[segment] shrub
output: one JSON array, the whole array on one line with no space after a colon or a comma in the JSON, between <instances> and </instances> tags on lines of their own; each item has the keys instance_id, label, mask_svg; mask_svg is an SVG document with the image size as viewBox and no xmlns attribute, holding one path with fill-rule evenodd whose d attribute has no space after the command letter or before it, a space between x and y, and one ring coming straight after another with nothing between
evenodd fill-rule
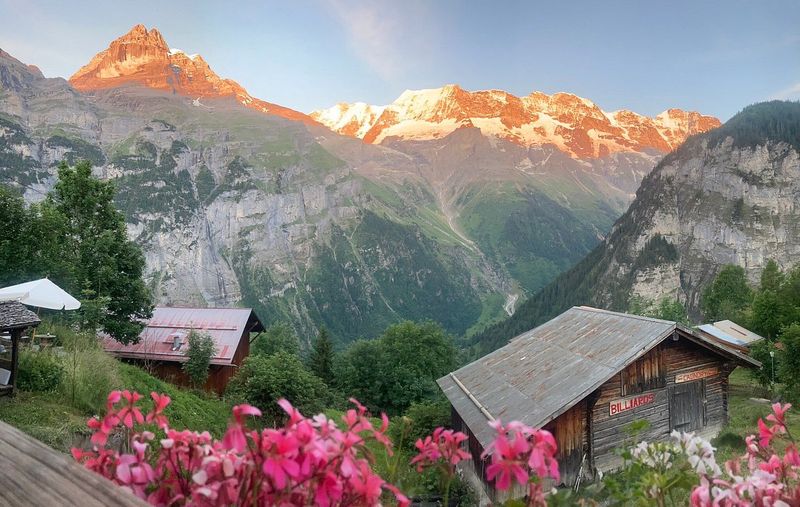
<instances>
[{"instance_id":1,"label":"shrub","mask_svg":"<svg viewBox=\"0 0 800 507\"><path fill-rule=\"evenodd\" d=\"M389 434L398 445L412 450L416 441L421 438L432 433L436 427L447 427L450 423L450 404L444 400L437 401L425 401L412 404L406 412L401 424L394 424L390 427Z\"/></svg>"},{"instance_id":2,"label":"shrub","mask_svg":"<svg viewBox=\"0 0 800 507\"><path fill-rule=\"evenodd\" d=\"M188 336L188 348L186 352L188 359L182 366L183 371L188 375L191 381L194 386L202 386L207 381L210 362L216 351L215 343L209 334L191 330Z\"/></svg>"},{"instance_id":3,"label":"shrub","mask_svg":"<svg viewBox=\"0 0 800 507\"><path fill-rule=\"evenodd\" d=\"M17 377L17 385L19 389L28 391L47 392L53 391L57 389L61 383L64 377L64 369L58 357L50 351L36 351L26 348L22 348L20 353Z\"/></svg>"},{"instance_id":4,"label":"shrub","mask_svg":"<svg viewBox=\"0 0 800 507\"><path fill-rule=\"evenodd\" d=\"M251 355L271 355L277 352L285 352L292 355L300 356L300 347L299 340L294 331L290 326L284 323L278 323L270 326L263 332L258 335L251 345Z\"/></svg>"},{"instance_id":5,"label":"shrub","mask_svg":"<svg viewBox=\"0 0 800 507\"><path fill-rule=\"evenodd\" d=\"M248 357L240 369L228 384L228 394L235 399L259 406L266 407L263 414L271 421L282 420L283 412L275 403L284 397L301 410L308 413L319 413L325 408L330 397L330 393L323 381L305 369L298 357L286 352L277 352L269 356L259 355Z\"/></svg>"},{"instance_id":6,"label":"shrub","mask_svg":"<svg viewBox=\"0 0 800 507\"><path fill-rule=\"evenodd\" d=\"M360 340L353 343L338 359L335 374L336 380L341 390L361 400L372 410L385 412L391 415L401 415L413 403L433 398L439 391L434 380L453 370L456 365L456 351L452 337L448 336L440 325L432 322L417 323L406 321L388 327L381 337L373 341Z\"/></svg>"}]
</instances>

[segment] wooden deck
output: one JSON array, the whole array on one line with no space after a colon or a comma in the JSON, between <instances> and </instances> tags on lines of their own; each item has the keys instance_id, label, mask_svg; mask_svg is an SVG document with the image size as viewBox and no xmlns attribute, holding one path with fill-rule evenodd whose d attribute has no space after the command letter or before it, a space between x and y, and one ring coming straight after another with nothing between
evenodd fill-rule
<instances>
[{"instance_id":1,"label":"wooden deck","mask_svg":"<svg viewBox=\"0 0 800 507\"><path fill-rule=\"evenodd\" d=\"M6 423L0 422L0 506L39 506L78 505L87 507L115 505L141 507L147 504L106 479L82 467L69 456L57 452Z\"/></svg>"}]
</instances>

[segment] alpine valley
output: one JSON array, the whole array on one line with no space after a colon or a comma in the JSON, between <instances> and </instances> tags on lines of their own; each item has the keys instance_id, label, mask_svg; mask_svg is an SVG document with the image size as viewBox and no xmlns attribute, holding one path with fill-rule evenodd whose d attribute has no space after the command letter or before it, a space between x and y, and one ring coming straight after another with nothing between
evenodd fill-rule
<instances>
[{"instance_id":1,"label":"alpine valley","mask_svg":"<svg viewBox=\"0 0 800 507\"><path fill-rule=\"evenodd\" d=\"M720 126L717 119L673 108L653 118L626 111L606 112L587 99L564 93L518 97L499 90L469 92L453 84L430 90L406 91L391 105L342 104L307 115L251 96L240 84L216 75L202 57L171 48L157 30L138 25L99 53L68 80L44 77L39 70L0 50L0 182L18 188L29 202L39 200L54 184L57 163L89 159L98 176L116 181L119 206L127 217L129 235L145 249L149 281L159 303L208 306L252 305L266 322L291 321L301 336L311 336L323 323L340 342L377 335L389 324L401 319L434 319L459 336L514 312L516 300L533 294L596 248L628 206L644 177L644 187L628 216L647 212L641 196L665 177L689 187L701 168L726 167L731 155L753 161L753 169L743 168L755 189L767 175L755 171L768 158L776 171L797 153L776 159L780 146L728 153L724 141L702 144L697 140L662 160L688 137ZM724 185L708 191L747 227L757 227L771 197L741 200ZM678 288L681 268L663 263L647 271L625 271L632 284ZM634 239L639 251L662 236L679 238L680 216ZM611 237L627 229L623 217ZM694 305L697 295L690 290L685 294ZM718 166L707 163L710 155L720 160Z\"/></svg>"},{"instance_id":2,"label":"alpine valley","mask_svg":"<svg viewBox=\"0 0 800 507\"><path fill-rule=\"evenodd\" d=\"M748 106L719 128L690 138L679 148L665 157L643 181L630 208L617 221L603 242L581 261L522 304L516 315L473 336L472 341L479 353L502 346L509 338L548 320L574 305L589 305L618 310L628 310L633 296L655 303L664 298L678 301L686 307L692 320L701 321L701 295L723 266L731 264L742 267L751 284L756 285L768 261L773 259L781 269L788 270L800 262L800 102L773 101Z\"/></svg>"}]
</instances>

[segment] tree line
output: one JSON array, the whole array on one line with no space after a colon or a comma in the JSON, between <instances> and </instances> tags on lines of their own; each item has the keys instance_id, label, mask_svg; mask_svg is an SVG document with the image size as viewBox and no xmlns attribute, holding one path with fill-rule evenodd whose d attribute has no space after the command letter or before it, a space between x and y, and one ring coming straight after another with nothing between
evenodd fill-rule
<instances>
[{"instance_id":1,"label":"tree line","mask_svg":"<svg viewBox=\"0 0 800 507\"><path fill-rule=\"evenodd\" d=\"M142 327L141 321L150 317L152 309L151 295L143 280L145 261L140 247L128 239L124 217L114 205L115 187L113 182L100 180L92 176L90 162L83 161L70 168L65 162L58 167L58 182L40 203L27 205L22 196L13 189L0 185L0 286L6 286L46 277L82 301L82 309L74 315L79 326L91 330L101 329L123 343L136 342Z\"/></svg>"},{"instance_id":2,"label":"tree line","mask_svg":"<svg viewBox=\"0 0 800 507\"><path fill-rule=\"evenodd\" d=\"M762 369L752 371L756 379L764 386L777 384L782 386L782 394L792 400L800 400L800 263L784 272L775 261L769 260L762 271L758 285L751 286L747 279L744 269L739 266L730 265L724 266L702 295L701 308L707 321L731 320L757 333L766 339L751 346L751 355L762 363Z\"/></svg>"},{"instance_id":3,"label":"tree line","mask_svg":"<svg viewBox=\"0 0 800 507\"><path fill-rule=\"evenodd\" d=\"M229 385L228 395L266 409L267 414L277 420L284 414L274 402L283 396L305 413L317 413L327 408L346 407L348 398L355 397L374 413L384 412L392 416L405 414L412 406L422 404L435 404L443 399L434 380L453 370L457 364L457 350L453 339L438 323L405 321L390 326L379 336L370 340L358 340L340 352L336 351L330 335L323 327L308 351L301 350L298 337L287 324L274 324L252 342L251 353Z\"/></svg>"}]
</instances>

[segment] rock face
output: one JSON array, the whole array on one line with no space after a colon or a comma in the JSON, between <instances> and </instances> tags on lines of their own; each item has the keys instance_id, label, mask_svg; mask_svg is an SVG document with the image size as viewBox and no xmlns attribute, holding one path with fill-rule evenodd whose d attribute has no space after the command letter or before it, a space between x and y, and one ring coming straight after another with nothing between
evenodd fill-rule
<instances>
[{"instance_id":1,"label":"rock face","mask_svg":"<svg viewBox=\"0 0 800 507\"><path fill-rule=\"evenodd\" d=\"M135 26L126 34L111 42L108 48L97 54L91 61L76 72L69 80L73 88L85 92L119 87L132 84L142 85L150 88L198 98L211 98L232 97L245 106L263 112L301 121L313 121L302 113L252 97L246 90L233 80L220 78L198 54L189 55L178 49L170 48L159 31L154 28L149 30L140 24Z\"/></svg>"},{"instance_id":2,"label":"rock face","mask_svg":"<svg viewBox=\"0 0 800 507\"><path fill-rule=\"evenodd\" d=\"M785 270L800 262L800 103L776 101L749 106L717 130L691 138L678 149L665 157L643 181L631 206L614 225L605 240L583 260L523 304L516 316L474 338L485 351L495 348L519 332L529 329L571 306L583 304L626 311L633 295L655 302L665 298L677 299L686 305L691 317L699 321L701 293L724 264L742 265L753 284L757 281L766 262L772 258Z\"/></svg>"},{"instance_id":3,"label":"rock face","mask_svg":"<svg viewBox=\"0 0 800 507\"><path fill-rule=\"evenodd\" d=\"M576 262L600 242L629 203L639 183L661 157L659 150L615 151L593 158L580 158L570 144L583 134L565 127L569 122L610 121L600 110L573 96L537 97L540 118L550 117L562 143L525 144L520 137L487 134L487 125L527 135L531 97L518 100L451 90L458 98L452 104L408 95L405 108L418 114L422 125L452 125L432 136L383 135L407 123L389 124L393 109L361 105L341 113L341 136L302 114L253 98L233 81L219 78L200 57L171 50L157 31L138 26L96 56L70 80L46 79L35 69L0 51L0 182L18 188L30 202L41 199L54 183L57 163L89 159L98 176L116 181L118 206L125 214L130 235L145 250L149 282L160 303L204 306L251 305L266 322L290 321L303 337L311 337L322 323L340 340L374 336L399 319L434 319L456 335L514 311L514 301L539 289ZM362 141L383 122L389 125L377 144ZM656 136L669 146L665 128L655 127L639 137ZM676 124L692 120L673 114Z\"/></svg>"},{"instance_id":4,"label":"rock face","mask_svg":"<svg viewBox=\"0 0 800 507\"><path fill-rule=\"evenodd\" d=\"M312 112L312 117L339 133L360 138L369 143L381 143L387 140L424 140L441 138L460 128L476 127L484 134L525 146L554 145L572 157L584 159L605 157L613 153L626 152L666 153L680 145L687 137L719 126L719 119L671 108L652 119L630 111L605 112L589 100L568 93L558 93L551 96L537 91L525 97L517 97L501 90L469 92L456 85L448 85L441 88L405 92L389 106L371 106L363 103L339 104L329 109Z\"/></svg>"}]
</instances>

